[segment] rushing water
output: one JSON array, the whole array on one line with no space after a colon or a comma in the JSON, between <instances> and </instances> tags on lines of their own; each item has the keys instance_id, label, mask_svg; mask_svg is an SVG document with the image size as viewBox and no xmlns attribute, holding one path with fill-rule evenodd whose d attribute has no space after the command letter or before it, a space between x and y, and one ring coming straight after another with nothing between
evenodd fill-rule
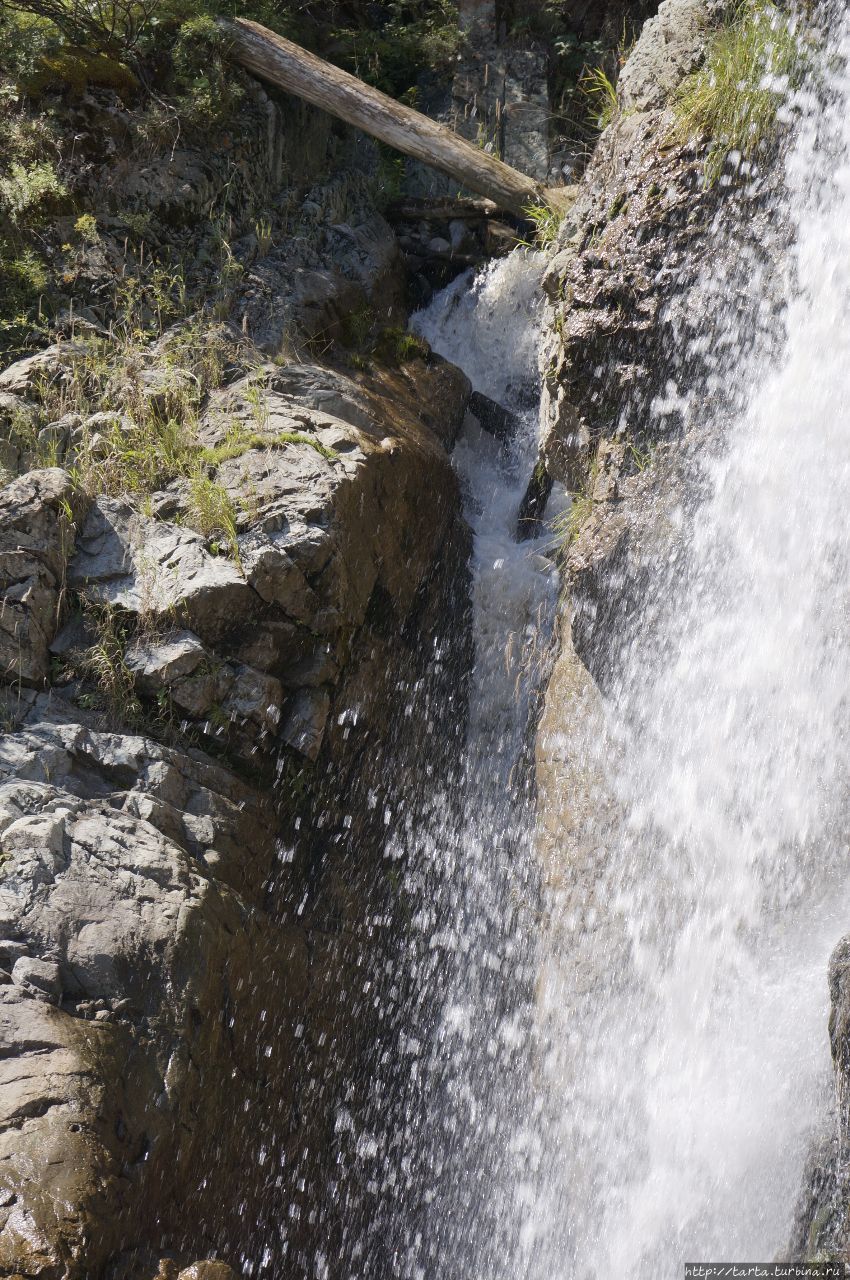
<instances>
[{"instance_id":1,"label":"rushing water","mask_svg":"<svg viewBox=\"0 0 850 1280\"><path fill-rule=\"evenodd\" d=\"M664 538L647 538L644 612L652 626L607 637L604 676L588 702L565 703L563 810L575 802L570 779L595 780L588 814L564 836L547 889L535 855L533 806L527 784L528 730L550 643L557 584L545 542L517 544L516 511L536 452L540 257L522 253L447 288L414 322L437 350L464 367L477 388L515 411L520 426L509 449L468 424L454 454L475 539L473 583L475 655L460 823L444 819L440 800L404 840L418 948L412 985L429 993L410 1022L408 1093L381 1236L394 1275L409 1280L603 1280L667 1280L688 1260L772 1259L786 1248L813 1134L831 1121L826 975L827 956L850 922L847 826L850 541L845 517L850 476L850 88L839 73L826 107L801 111L773 211L789 249L770 280L743 262L750 304L727 300L736 258L733 218L717 232L717 252L663 321L672 328L690 316L680 335L685 357L658 372L657 427L674 411L691 434L674 492L663 495ZM687 380L689 354L708 366L711 395ZM783 299L759 318L761 292Z\"/></svg>"},{"instance_id":2,"label":"rushing water","mask_svg":"<svg viewBox=\"0 0 850 1280\"><path fill-rule=\"evenodd\" d=\"M536 616L550 596L548 564L511 537L518 499L534 453L533 410L510 457L470 430L456 450L475 538L476 665L467 768L467 822L450 860L439 972L444 994L425 1055L429 1100L408 1137L424 1156L424 1204L399 1256L399 1275L583 1279L613 1275L647 1280L680 1275L683 1261L780 1257L788 1239L812 1136L830 1113L826 960L850 919L846 823L849 561L845 511L850 487L850 315L850 126L845 83L838 83L829 109L802 115L774 215L791 223L791 250L771 288L786 295L777 322L753 342L759 275L750 276L751 308L733 308L722 295L727 246L684 304L706 320L685 336L695 349L723 331L710 359L718 397L686 385L687 360L658 374L657 420L672 412L713 439L666 516L677 530L648 576L652 635L612 645L597 716L585 734L564 726L600 791L580 842L565 840L561 873L542 914L536 896L530 809L511 784L527 723L527 682L545 643ZM415 324L489 396L526 407L539 262L518 255L475 282L454 283ZM528 974L543 973L536 999Z\"/></svg>"},{"instance_id":3,"label":"rushing water","mask_svg":"<svg viewBox=\"0 0 850 1280\"><path fill-rule=\"evenodd\" d=\"M590 822L554 900L544 1001L549 1070L531 1275L658 1277L677 1276L684 1260L773 1259L786 1245L810 1139L829 1108L826 969L829 952L850 922L847 827L848 541L845 512L850 483L850 435L845 407L850 389L850 134L846 83L840 82L829 112L804 116L772 216L789 218L793 231L783 314L770 339L752 344L752 310L724 301L708 266L686 303L706 320L690 334L695 344L725 325L727 341L714 358L714 380L726 390L705 411L703 391L675 381L682 370L659 370L658 419L675 404L684 421L711 431L697 472L706 496L696 503L687 482L664 518L679 529L649 563L643 615L652 618L651 634L612 644L595 738L580 745L600 780L599 808L607 821Z\"/></svg>"}]
</instances>

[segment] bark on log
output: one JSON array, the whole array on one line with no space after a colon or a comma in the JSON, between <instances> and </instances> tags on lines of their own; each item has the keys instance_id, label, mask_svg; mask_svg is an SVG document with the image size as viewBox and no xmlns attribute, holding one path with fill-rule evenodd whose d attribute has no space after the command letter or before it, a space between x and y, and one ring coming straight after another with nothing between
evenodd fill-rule
<instances>
[{"instance_id":1,"label":"bark on log","mask_svg":"<svg viewBox=\"0 0 850 1280\"><path fill-rule=\"evenodd\" d=\"M538 183L460 137L450 129L409 108L256 22L241 18L218 21L228 37L232 59L254 75L317 106L408 155L446 173L473 190L493 200L501 208L520 215L530 203L544 203L562 213L569 206L571 193L541 187Z\"/></svg>"}]
</instances>

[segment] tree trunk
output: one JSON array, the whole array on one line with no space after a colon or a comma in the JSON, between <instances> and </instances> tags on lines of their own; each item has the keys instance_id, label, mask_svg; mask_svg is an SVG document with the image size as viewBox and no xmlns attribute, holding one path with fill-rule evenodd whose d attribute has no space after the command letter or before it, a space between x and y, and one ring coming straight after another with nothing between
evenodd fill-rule
<instances>
[{"instance_id":1,"label":"tree trunk","mask_svg":"<svg viewBox=\"0 0 850 1280\"><path fill-rule=\"evenodd\" d=\"M465 186L490 198L500 207L521 216L529 204L543 203L562 213L571 202L571 193L541 187L538 183L473 145L446 127L395 100L256 22L240 18L218 21L230 40L230 57L249 72L290 93L301 98L373 136L401 152L451 175Z\"/></svg>"}]
</instances>

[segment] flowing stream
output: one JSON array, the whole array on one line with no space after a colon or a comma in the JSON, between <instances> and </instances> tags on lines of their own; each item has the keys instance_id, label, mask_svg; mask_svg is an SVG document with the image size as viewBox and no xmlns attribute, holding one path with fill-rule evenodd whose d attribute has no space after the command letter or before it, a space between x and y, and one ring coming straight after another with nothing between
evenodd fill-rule
<instances>
[{"instance_id":1,"label":"flowing stream","mask_svg":"<svg viewBox=\"0 0 850 1280\"><path fill-rule=\"evenodd\" d=\"M461 822L443 821L440 803L408 842L408 881L420 943L414 985L435 993L409 1044L412 1080L393 1191L398 1213L382 1228L392 1244L392 1275L409 1280L603 1280L673 1280L686 1260L776 1259L787 1246L812 1138L832 1124L826 974L828 955L850 922L847 809L850 429L850 86L839 68L825 104L798 101L795 138L769 215L788 228L786 260L745 270L750 305L742 307L729 286L735 227L718 230L718 251L680 307L691 315L679 364L658 371L657 424L676 413L689 442L657 513L666 535L648 543L644 629L608 638L606 669L586 724L563 724L577 769L598 788L579 839L564 837L561 872L547 888L536 856L527 764L529 726L550 648L558 585L546 538L518 545L513 536L518 504L536 455L540 256L520 253L446 289L413 323L437 350L465 368L475 387L516 412L520 428L508 449L469 424L454 454L475 539L473 591L475 654ZM688 383L689 354L708 365L710 393ZM847 31L842 19L837 66L846 66ZM759 320L760 290L773 295L770 315Z\"/></svg>"}]
</instances>

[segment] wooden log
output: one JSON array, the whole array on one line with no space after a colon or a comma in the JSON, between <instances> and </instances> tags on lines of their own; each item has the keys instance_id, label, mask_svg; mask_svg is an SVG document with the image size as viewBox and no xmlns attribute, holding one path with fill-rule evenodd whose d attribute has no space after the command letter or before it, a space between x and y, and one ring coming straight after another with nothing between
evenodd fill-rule
<instances>
[{"instance_id":1,"label":"wooden log","mask_svg":"<svg viewBox=\"0 0 850 1280\"><path fill-rule=\"evenodd\" d=\"M447 127L402 104L256 22L239 18L233 20L219 19L219 24L227 35L232 59L251 73L284 90L303 99L371 135L399 151L448 174L466 186L494 201L500 207L521 216L528 204L543 203L563 213L571 201L556 189L544 189L538 183L473 145Z\"/></svg>"}]
</instances>

